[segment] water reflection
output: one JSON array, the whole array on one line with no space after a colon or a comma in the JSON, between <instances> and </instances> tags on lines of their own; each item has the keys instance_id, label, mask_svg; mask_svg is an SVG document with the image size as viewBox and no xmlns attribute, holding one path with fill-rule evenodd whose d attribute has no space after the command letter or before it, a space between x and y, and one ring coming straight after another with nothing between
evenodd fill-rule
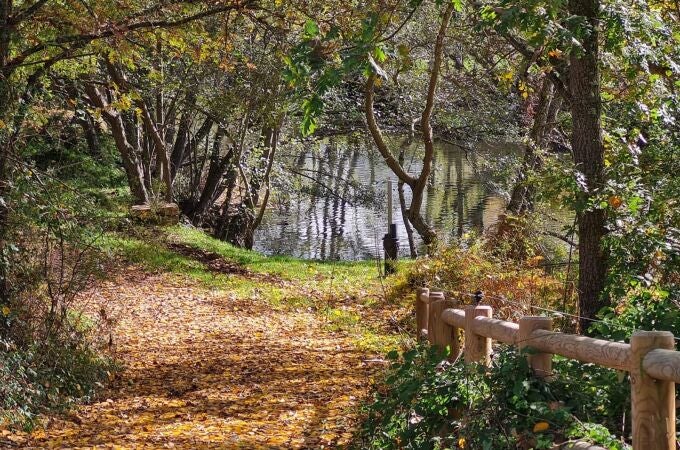
<instances>
[{"instance_id":1,"label":"water reflection","mask_svg":"<svg viewBox=\"0 0 680 450\"><path fill-rule=\"evenodd\" d=\"M331 138L311 145L298 153L283 155L280 182L287 186L288 196L279 196L268 211L256 235L255 248L267 254L281 254L313 259L361 259L372 258L382 252L382 238L386 229L386 181L392 178L394 187L394 220L397 225L401 244L401 252L405 257L410 253L397 197L396 186L397 180L365 136ZM434 170L429 180L423 212L428 222L434 225L442 240L448 241L462 236L470 230L481 231L495 222L506 206L504 200L493 192L480 173L480 159L515 154L515 149L499 146L479 146L472 152L455 145L439 142L436 147ZM405 137L392 137L393 148L405 145L405 166L412 173L419 173L421 153L418 142L409 145ZM410 203L410 189L405 187L406 201Z\"/></svg>"}]
</instances>

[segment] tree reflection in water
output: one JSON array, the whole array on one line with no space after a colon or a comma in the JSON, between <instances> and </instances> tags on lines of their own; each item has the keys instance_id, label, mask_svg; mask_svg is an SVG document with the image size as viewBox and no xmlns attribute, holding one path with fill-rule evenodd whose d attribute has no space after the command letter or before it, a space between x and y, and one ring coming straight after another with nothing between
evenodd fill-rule
<instances>
[{"instance_id":1,"label":"tree reflection in water","mask_svg":"<svg viewBox=\"0 0 680 450\"><path fill-rule=\"evenodd\" d=\"M281 157L278 177L297 181L295 189L279 199L278 206L269 210L255 236L255 249L267 254L280 254L312 259L368 259L381 252L381 241L386 229L386 180L391 177L396 187L396 180L368 140L361 136L341 136L310 143L300 153ZM506 157L516 155L516 149L511 146L477 145L474 151L467 151L460 146L439 142L436 148L435 170L427 187L426 201L423 206L425 219L434 225L441 239L448 243L472 230L479 232L495 222L505 208L505 200L489 186L485 174L479 170L481 159L502 155ZM408 257L409 251L404 224L399 210L395 187L395 210L393 215L401 242L401 254ZM407 147L405 166L415 172L419 170L420 154L417 144ZM405 192L407 204L410 200L410 192L407 186ZM392 137L402 140L406 137Z\"/></svg>"}]
</instances>

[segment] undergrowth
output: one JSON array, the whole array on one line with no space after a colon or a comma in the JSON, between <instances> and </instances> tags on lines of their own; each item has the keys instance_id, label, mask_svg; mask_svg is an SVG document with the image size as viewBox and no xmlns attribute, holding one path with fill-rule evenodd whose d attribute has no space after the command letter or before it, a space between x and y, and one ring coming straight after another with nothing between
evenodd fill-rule
<instances>
[{"instance_id":1,"label":"undergrowth","mask_svg":"<svg viewBox=\"0 0 680 450\"><path fill-rule=\"evenodd\" d=\"M548 381L542 381L532 376L525 357L511 348L503 348L495 354L491 367L466 366L460 360L453 363L442 361L446 355L436 348L421 346L403 353L390 352L391 366L383 382L378 386L372 402L365 406L366 421L354 446L358 449L478 449L483 450L550 449L564 442L582 440L597 444L611 450L625 448L616 434L621 431L619 421L627 401L628 386L617 381L617 372L595 367L584 367L562 359L555 361L555 376Z\"/></svg>"},{"instance_id":2,"label":"undergrowth","mask_svg":"<svg viewBox=\"0 0 680 450\"><path fill-rule=\"evenodd\" d=\"M510 320L516 320L525 315L552 314L559 329L572 331L576 326L576 321L570 316L549 312L558 310L573 315L576 302L575 291L573 287L575 266L569 269L565 266L554 267L539 253L520 261L513 260L499 253L486 238L477 238L467 243L466 247L453 246L443 249L433 256L421 258L407 270L398 275L390 296L395 299L412 298L417 288L422 287L443 291L448 298L459 304L470 304L473 300L473 294L480 291L484 294L484 302L494 307L494 317Z\"/></svg>"}]
</instances>

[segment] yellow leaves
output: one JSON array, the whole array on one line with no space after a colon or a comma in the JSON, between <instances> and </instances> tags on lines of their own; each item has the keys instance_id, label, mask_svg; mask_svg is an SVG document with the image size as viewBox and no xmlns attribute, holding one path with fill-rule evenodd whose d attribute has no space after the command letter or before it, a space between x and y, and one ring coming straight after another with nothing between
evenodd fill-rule
<instances>
[{"instance_id":1,"label":"yellow leaves","mask_svg":"<svg viewBox=\"0 0 680 450\"><path fill-rule=\"evenodd\" d=\"M466 448L467 442L465 438L464 437L460 437L458 440L458 447L461 448Z\"/></svg>"},{"instance_id":2,"label":"yellow leaves","mask_svg":"<svg viewBox=\"0 0 680 450\"><path fill-rule=\"evenodd\" d=\"M132 106L132 100L131 96L127 94L123 94L115 101L111 103L111 105L114 109L122 111L126 111L130 109Z\"/></svg>"},{"instance_id":3,"label":"yellow leaves","mask_svg":"<svg viewBox=\"0 0 680 450\"><path fill-rule=\"evenodd\" d=\"M4 121L0 119L0 129L2 129L6 128L6 125Z\"/></svg>"},{"instance_id":4,"label":"yellow leaves","mask_svg":"<svg viewBox=\"0 0 680 450\"><path fill-rule=\"evenodd\" d=\"M555 49L548 52L548 56L552 58L558 58L558 59L562 57L563 53L560 49Z\"/></svg>"},{"instance_id":5,"label":"yellow leaves","mask_svg":"<svg viewBox=\"0 0 680 450\"><path fill-rule=\"evenodd\" d=\"M172 412L165 413L160 416L159 418L162 420L167 420L172 419L178 416L180 414L176 411L172 411Z\"/></svg>"},{"instance_id":6,"label":"yellow leaves","mask_svg":"<svg viewBox=\"0 0 680 450\"><path fill-rule=\"evenodd\" d=\"M611 207L615 209L617 209L623 204L623 200L618 196L614 195L608 198L608 202Z\"/></svg>"},{"instance_id":7,"label":"yellow leaves","mask_svg":"<svg viewBox=\"0 0 680 450\"><path fill-rule=\"evenodd\" d=\"M365 396L379 365L365 363L355 338L363 337L356 322L367 320L376 323L389 320L362 302L372 293L339 269L328 273L317 265L304 265L302 285L287 281L284 290L278 278L258 276L256 280L238 276L230 277L228 284L207 290L187 277L167 274L148 276L140 283L140 274L131 271L97 287L93 298L100 299L102 305L92 305L95 311L106 306L106 317L116 317L114 336L125 370L116 374L114 388L101 398L108 400L84 406L77 411L82 423L54 422L44 437L36 435L37 448L116 448L224 448L342 448L350 442L357 424L357 406ZM328 309L290 308L291 296L314 298L327 287L330 275L336 280L333 284L338 302ZM283 308L271 309L272 294L279 291ZM333 332L331 326L353 331L345 337Z\"/></svg>"},{"instance_id":8,"label":"yellow leaves","mask_svg":"<svg viewBox=\"0 0 680 450\"><path fill-rule=\"evenodd\" d=\"M532 257L527 260L527 266L532 267L538 267L545 259L543 256L539 255Z\"/></svg>"},{"instance_id":9,"label":"yellow leaves","mask_svg":"<svg viewBox=\"0 0 680 450\"><path fill-rule=\"evenodd\" d=\"M3 305L1 311L4 317L10 316L9 315L11 311L10 309L7 305Z\"/></svg>"},{"instance_id":10,"label":"yellow leaves","mask_svg":"<svg viewBox=\"0 0 680 450\"><path fill-rule=\"evenodd\" d=\"M501 81L510 82L512 81L514 77L514 73L511 71L499 75L499 80Z\"/></svg>"},{"instance_id":11,"label":"yellow leaves","mask_svg":"<svg viewBox=\"0 0 680 450\"><path fill-rule=\"evenodd\" d=\"M526 83L522 80L520 80L518 84L518 89L521 94L522 98L526 100L528 98L529 92L529 88Z\"/></svg>"},{"instance_id":12,"label":"yellow leaves","mask_svg":"<svg viewBox=\"0 0 680 450\"><path fill-rule=\"evenodd\" d=\"M549 425L547 422L543 421L542 422L538 422L534 425L533 430L534 433L539 433L545 431L549 429Z\"/></svg>"}]
</instances>

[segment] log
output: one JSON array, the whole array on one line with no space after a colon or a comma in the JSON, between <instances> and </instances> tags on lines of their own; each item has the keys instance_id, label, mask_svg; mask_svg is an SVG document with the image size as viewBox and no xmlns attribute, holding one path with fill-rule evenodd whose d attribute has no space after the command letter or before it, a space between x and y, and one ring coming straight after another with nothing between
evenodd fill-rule
<instances>
[{"instance_id":1,"label":"log","mask_svg":"<svg viewBox=\"0 0 680 450\"><path fill-rule=\"evenodd\" d=\"M442 319L448 324L453 327L458 328L465 328L465 311L458 309L446 309L442 314Z\"/></svg>"},{"instance_id":2,"label":"log","mask_svg":"<svg viewBox=\"0 0 680 450\"><path fill-rule=\"evenodd\" d=\"M644 370L644 360L647 354L656 349L672 350L674 346L674 338L672 333L660 331L638 331L631 337L631 362L630 371L632 395L632 442L634 450L675 450L676 443L675 426L675 384L671 381L656 380Z\"/></svg>"},{"instance_id":3,"label":"log","mask_svg":"<svg viewBox=\"0 0 680 450\"><path fill-rule=\"evenodd\" d=\"M604 340L543 330L536 330L531 335L531 347L544 352L560 355L587 363L592 363L617 370L628 371L630 367L630 345L628 344Z\"/></svg>"},{"instance_id":4,"label":"log","mask_svg":"<svg viewBox=\"0 0 680 450\"><path fill-rule=\"evenodd\" d=\"M486 317L476 317L473 322L473 329L476 334L490 338L497 341L512 345L516 344L517 338L519 331L519 325L514 323Z\"/></svg>"},{"instance_id":5,"label":"log","mask_svg":"<svg viewBox=\"0 0 680 450\"><path fill-rule=\"evenodd\" d=\"M680 351L657 349L651 351L645 355L643 362L643 368L646 373L656 379L667 381L672 381L677 384L680 384Z\"/></svg>"},{"instance_id":6,"label":"log","mask_svg":"<svg viewBox=\"0 0 680 450\"><path fill-rule=\"evenodd\" d=\"M142 222L164 225L174 225L178 223L180 213L178 205L174 203L164 203L157 205L144 204L131 206L130 213L132 217Z\"/></svg>"}]
</instances>

